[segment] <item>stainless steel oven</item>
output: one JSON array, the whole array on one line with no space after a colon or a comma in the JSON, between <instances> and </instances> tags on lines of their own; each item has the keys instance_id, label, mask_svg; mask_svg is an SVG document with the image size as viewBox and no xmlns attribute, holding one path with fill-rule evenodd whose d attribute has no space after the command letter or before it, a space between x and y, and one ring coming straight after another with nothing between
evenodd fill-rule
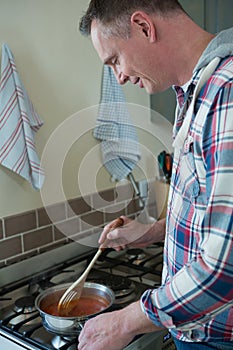
<instances>
[{"instance_id":1,"label":"stainless steel oven","mask_svg":"<svg viewBox=\"0 0 233 350\"><path fill-rule=\"evenodd\" d=\"M52 251L48 252L1 269L0 274L0 344L2 349L12 350L21 349L51 349L70 350L77 349L78 337L62 337L50 332L43 327L40 316L35 307L34 301L37 295L47 288L55 285L74 281L82 272L96 251L74 242ZM117 252L108 248L101 256L88 276L88 280L106 285L112 289L115 295L115 301L112 310L121 308L138 299L143 292L149 288L159 286L161 277L163 247L159 244L143 249L133 249ZM128 345L125 350L152 350L176 349L168 331L163 331L139 336Z\"/></svg>"}]
</instances>

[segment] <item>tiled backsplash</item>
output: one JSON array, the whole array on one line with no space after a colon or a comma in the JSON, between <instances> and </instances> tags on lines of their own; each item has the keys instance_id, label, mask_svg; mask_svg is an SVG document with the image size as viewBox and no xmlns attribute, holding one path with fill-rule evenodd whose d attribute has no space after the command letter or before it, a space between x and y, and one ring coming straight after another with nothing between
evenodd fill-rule
<instances>
[{"instance_id":1,"label":"tiled backsplash","mask_svg":"<svg viewBox=\"0 0 233 350\"><path fill-rule=\"evenodd\" d=\"M107 190L84 197L73 199L65 203L55 204L46 209L40 208L19 214L6 217L0 219L0 268L8 265L55 248L61 245L67 244L71 241L70 236L80 234L80 236L89 235L93 228L99 231L108 222L121 215L134 216L141 210L139 203L138 198L132 198L132 190L131 185L127 184L121 186L119 190L111 189ZM120 190L120 201L117 199ZM69 232L66 235L62 232ZM103 207L103 199L105 204Z\"/></svg>"}]
</instances>

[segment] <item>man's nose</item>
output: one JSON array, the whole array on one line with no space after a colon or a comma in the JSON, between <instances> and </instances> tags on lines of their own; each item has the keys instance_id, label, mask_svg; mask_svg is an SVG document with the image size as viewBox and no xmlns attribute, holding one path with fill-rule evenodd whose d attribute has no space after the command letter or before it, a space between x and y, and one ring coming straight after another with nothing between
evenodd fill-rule
<instances>
[{"instance_id":1,"label":"man's nose","mask_svg":"<svg viewBox=\"0 0 233 350\"><path fill-rule=\"evenodd\" d=\"M123 84L127 83L128 79L129 80L128 76L127 76L122 73L119 75L119 82L121 85L125 85Z\"/></svg>"},{"instance_id":2,"label":"man's nose","mask_svg":"<svg viewBox=\"0 0 233 350\"><path fill-rule=\"evenodd\" d=\"M115 75L117 80L120 85L124 85L129 79L127 75L126 75L120 71L116 70L114 70Z\"/></svg>"}]
</instances>

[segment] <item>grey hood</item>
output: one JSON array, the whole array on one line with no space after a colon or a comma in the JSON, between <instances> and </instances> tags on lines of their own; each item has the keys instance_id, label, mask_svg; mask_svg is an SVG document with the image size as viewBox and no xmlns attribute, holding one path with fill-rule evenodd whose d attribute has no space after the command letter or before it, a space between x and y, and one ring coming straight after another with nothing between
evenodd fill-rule
<instances>
[{"instance_id":1,"label":"grey hood","mask_svg":"<svg viewBox=\"0 0 233 350\"><path fill-rule=\"evenodd\" d=\"M213 38L204 51L194 69L194 72L200 69L208 64L213 58L218 57L223 58L228 56L233 55L233 28L229 28L231 29L224 30L222 31Z\"/></svg>"}]
</instances>

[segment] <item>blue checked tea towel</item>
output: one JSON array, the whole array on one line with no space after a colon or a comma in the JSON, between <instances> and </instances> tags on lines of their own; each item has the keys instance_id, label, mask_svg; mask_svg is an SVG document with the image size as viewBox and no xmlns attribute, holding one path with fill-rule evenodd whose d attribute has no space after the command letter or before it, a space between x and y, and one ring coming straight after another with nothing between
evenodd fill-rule
<instances>
[{"instance_id":1,"label":"blue checked tea towel","mask_svg":"<svg viewBox=\"0 0 233 350\"><path fill-rule=\"evenodd\" d=\"M111 68L104 65L103 72L101 92L101 97L96 126L93 133L94 137L102 141L101 144L102 157L104 166L110 174L113 181L125 179L131 172L139 160L140 158L140 151L136 131L132 121L131 121L124 94L120 85L119 85Z\"/></svg>"},{"instance_id":2,"label":"blue checked tea towel","mask_svg":"<svg viewBox=\"0 0 233 350\"><path fill-rule=\"evenodd\" d=\"M34 137L35 132L39 130L43 123L35 111L27 93L21 81L15 65L13 54L7 45L3 43L2 48L1 77L0 82L0 164L6 167L24 178L32 184L33 188L37 190L41 188L44 180L44 172L40 165L40 162L35 148Z\"/></svg>"}]
</instances>

